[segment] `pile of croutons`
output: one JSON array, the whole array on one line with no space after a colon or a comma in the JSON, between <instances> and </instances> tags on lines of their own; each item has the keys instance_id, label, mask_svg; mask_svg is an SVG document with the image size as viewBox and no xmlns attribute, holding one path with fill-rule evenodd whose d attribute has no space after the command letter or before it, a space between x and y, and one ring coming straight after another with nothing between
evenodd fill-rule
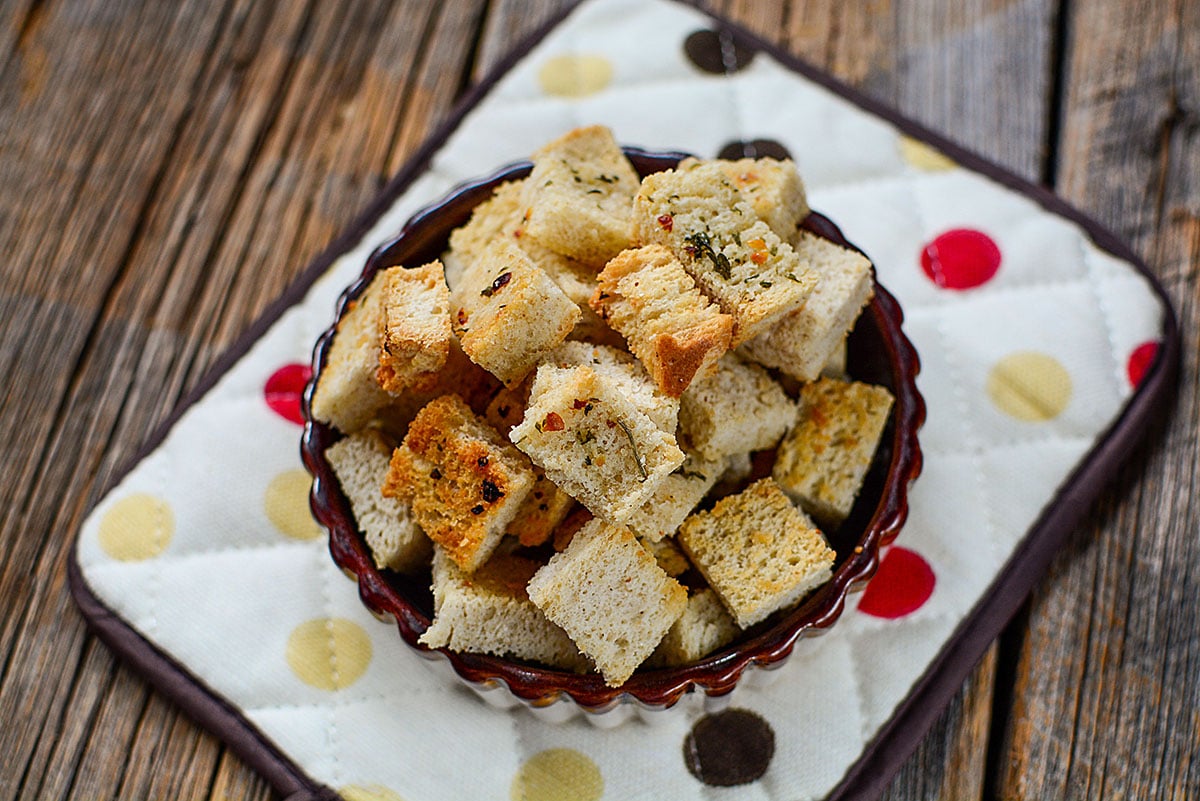
<instances>
[{"instance_id":1,"label":"pile of croutons","mask_svg":"<svg viewBox=\"0 0 1200 801\"><path fill-rule=\"evenodd\" d=\"M888 390L844 379L846 336L873 293L868 259L800 228L809 211L802 183L790 160L688 160L641 180L607 128L574 129L535 153L529 177L501 185L452 236L441 261L381 270L340 320L312 399L312 416L345 434L325 452L378 566L401 572L431 571L435 615L421 642L431 647L496 654L576 671L597 670L612 687L622 685L638 667L688 664L733 642L743 630L796 603L830 578L835 556L822 532L835 529L850 512L891 411Z\"/></svg>"}]
</instances>

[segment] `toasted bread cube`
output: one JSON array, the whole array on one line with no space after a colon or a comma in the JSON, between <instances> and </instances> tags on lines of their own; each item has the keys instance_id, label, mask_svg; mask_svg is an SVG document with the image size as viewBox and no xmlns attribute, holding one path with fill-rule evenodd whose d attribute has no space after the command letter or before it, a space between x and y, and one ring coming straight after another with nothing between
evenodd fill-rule
<instances>
[{"instance_id":1,"label":"toasted bread cube","mask_svg":"<svg viewBox=\"0 0 1200 801\"><path fill-rule=\"evenodd\" d=\"M369 424L379 411L393 402L396 396L382 389L376 379L380 349L380 321L382 317L384 274L376 275L358 299L352 302L339 321L313 396L311 408L313 417L346 433L353 433Z\"/></svg>"},{"instance_id":2,"label":"toasted bread cube","mask_svg":"<svg viewBox=\"0 0 1200 801\"><path fill-rule=\"evenodd\" d=\"M792 247L755 214L752 202L742 196L719 162L692 162L679 168L646 176L634 201L634 239L640 244L656 243L669 247L703 292L735 320L731 344L733 348L767 331L784 316L802 306L818 281Z\"/></svg>"},{"instance_id":3,"label":"toasted bread cube","mask_svg":"<svg viewBox=\"0 0 1200 801\"><path fill-rule=\"evenodd\" d=\"M492 196L474 208L468 222L451 232L449 242L452 259L460 263L464 269L479 259L487 248L500 239L510 237L513 230L522 220L521 194L524 180L504 182L493 190ZM455 283L451 282L451 288L455 288Z\"/></svg>"},{"instance_id":4,"label":"toasted bread cube","mask_svg":"<svg viewBox=\"0 0 1200 801\"><path fill-rule=\"evenodd\" d=\"M410 506L398 499L384 496L381 491L388 472L391 443L380 431L365 429L348 436L328 447L325 454L349 503L359 530L363 535L377 567L403 572L414 572L426 566L432 551L430 541L415 523Z\"/></svg>"},{"instance_id":5,"label":"toasted bread cube","mask_svg":"<svg viewBox=\"0 0 1200 801\"><path fill-rule=\"evenodd\" d=\"M489 401L484 413L484 417L490 425L507 438L510 430L522 420L529 395L529 391L532 380L522 382L512 387L502 387L493 398Z\"/></svg>"},{"instance_id":6,"label":"toasted bread cube","mask_svg":"<svg viewBox=\"0 0 1200 801\"><path fill-rule=\"evenodd\" d=\"M718 362L716 371L695 381L681 398L680 428L693 449L706 458L712 460L734 454L771 448L777 443L791 425L795 415L795 406L783 390L762 367L742 361L732 354L727 354Z\"/></svg>"},{"instance_id":7,"label":"toasted bread cube","mask_svg":"<svg viewBox=\"0 0 1200 801\"><path fill-rule=\"evenodd\" d=\"M695 508L713 486L724 471L726 459L710 460L685 452L686 458L683 464L667 477L659 488L625 523L643 540L657 542L674 534L682 522Z\"/></svg>"},{"instance_id":8,"label":"toasted bread cube","mask_svg":"<svg viewBox=\"0 0 1200 801\"><path fill-rule=\"evenodd\" d=\"M796 508L773 480L768 478L753 483L741 493L729 496L717 502L711 511L692 514L681 526L677 539L693 563L716 592L739 626L744 629L763 620L776 611L790 606L830 578L835 557L821 533L802 511Z\"/></svg>"},{"instance_id":9,"label":"toasted bread cube","mask_svg":"<svg viewBox=\"0 0 1200 801\"><path fill-rule=\"evenodd\" d=\"M591 300L591 307L627 340L630 350L638 357L660 389L670 397L679 397L696 375L704 373L728 349L733 329L733 317L723 313L700 292L695 283L669 249L661 245L650 245L624 251L608 263L599 276L599 284Z\"/></svg>"},{"instance_id":10,"label":"toasted bread cube","mask_svg":"<svg viewBox=\"0 0 1200 801\"><path fill-rule=\"evenodd\" d=\"M691 569L691 564L688 560L686 555L671 536L654 541L638 536L639 541L647 551L653 555L659 566L672 578L678 578Z\"/></svg>"},{"instance_id":11,"label":"toasted bread cube","mask_svg":"<svg viewBox=\"0 0 1200 801\"><path fill-rule=\"evenodd\" d=\"M705 588L690 595L684 612L668 631L647 663L656 666L678 666L695 662L733 641L740 633L740 629L715 592L710 588Z\"/></svg>"},{"instance_id":12,"label":"toasted bread cube","mask_svg":"<svg viewBox=\"0 0 1200 801\"><path fill-rule=\"evenodd\" d=\"M773 473L776 482L811 516L829 528L836 527L849 515L889 418L893 397L885 387L823 378L801 388L796 424L780 445Z\"/></svg>"},{"instance_id":13,"label":"toasted bread cube","mask_svg":"<svg viewBox=\"0 0 1200 801\"><path fill-rule=\"evenodd\" d=\"M513 443L546 471L547 477L601 518L616 523L628 519L685 459L673 436L666 433L621 392L618 384L585 365L565 369L543 364L537 372L523 422L509 432Z\"/></svg>"},{"instance_id":14,"label":"toasted bread cube","mask_svg":"<svg viewBox=\"0 0 1200 801\"><path fill-rule=\"evenodd\" d=\"M624 351L606 345L574 341L567 341L547 355L542 364L563 367L586 365L617 385L620 392L653 420L665 432L673 435L677 427L679 400L669 396L658 388L638 360Z\"/></svg>"},{"instance_id":15,"label":"toasted bread cube","mask_svg":"<svg viewBox=\"0 0 1200 801\"><path fill-rule=\"evenodd\" d=\"M410 504L417 522L431 540L442 546L461 569L470 574L487 560L497 546L535 481L532 468L523 456L480 418L456 395L444 395L432 401L420 411L410 425L401 446L393 452L383 493Z\"/></svg>"},{"instance_id":16,"label":"toasted bread cube","mask_svg":"<svg viewBox=\"0 0 1200 801\"><path fill-rule=\"evenodd\" d=\"M385 392L398 393L409 387L428 387L436 378L436 374L445 366L453 337L450 322L449 290L445 282L443 265L438 260L418 268L393 267L383 271L381 329L381 344L376 379Z\"/></svg>"},{"instance_id":17,"label":"toasted bread cube","mask_svg":"<svg viewBox=\"0 0 1200 801\"><path fill-rule=\"evenodd\" d=\"M574 130L533 153L533 170L524 185L522 201L526 211L525 234L553 251L598 268L630 244L630 203L639 186L638 175L613 138L611 131L599 125Z\"/></svg>"},{"instance_id":18,"label":"toasted bread cube","mask_svg":"<svg viewBox=\"0 0 1200 801\"><path fill-rule=\"evenodd\" d=\"M532 560L514 555L496 555L472 574L463 573L442 547L437 547L433 558L432 585L434 600L434 617L429 627L420 637L420 643L432 648L447 648L456 652L492 654L539 662L552 667L564 668L581 672L589 670L591 665L563 630L554 624L529 600L525 586L542 564Z\"/></svg>"},{"instance_id":19,"label":"toasted bread cube","mask_svg":"<svg viewBox=\"0 0 1200 801\"><path fill-rule=\"evenodd\" d=\"M621 686L653 651L672 624L681 616L687 603L687 591L663 571L627 528L593 520L576 533L568 547L540 568L528 584L528 596L551 620L564 629L582 652L592 660L609 686Z\"/></svg>"},{"instance_id":20,"label":"toasted bread cube","mask_svg":"<svg viewBox=\"0 0 1200 801\"><path fill-rule=\"evenodd\" d=\"M794 163L790 160L780 160L764 157L755 159L747 158L717 162L726 176L731 181L741 197L748 201L755 214L770 226L777 235L786 241L791 241L799 224L809 213L804 187ZM685 160L679 167L686 168L693 160Z\"/></svg>"},{"instance_id":21,"label":"toasted bread cube","mask_svg":"<svg viewBox=\"0 0 1200 801\"><path fill-rule=\"evenodd\" d=\"M819 283L803 307L785 317L771 330L745 343L739 352L748 358L770 367L774 367L802 381L813 381L835 354L873 293L871 265L865 256L803 231L797 242L797 250L808 262L819 277Z\"/></svg>"},{"instance_id":22,"label":"toasted bread cube","mask_svg":"<svg viewBox=\"0 0 1200 801\"><path fill-rule=\"evenodd\" d=\"M565 340L581 315L579 308L559 289L557 285L516 246L503 242L498 242L485 248L480 257L468 267L459 285L451 295L452 323L460 338L463 349L471 359L510 386L524 378L546 352Z\"/></svg>"},{"instance_id":23,"label":"toasted bread cube","mask_svg":"<svg viewBox=\"0 0 1200 801\"><path fill-rule=\"evenodd\" d=\"M546 477L543 469L534 466L535 482L507 530L508 535L516 538L522 546L533 547L547 542L575 505L575 500Z\"/></svg>"}]
</instances>

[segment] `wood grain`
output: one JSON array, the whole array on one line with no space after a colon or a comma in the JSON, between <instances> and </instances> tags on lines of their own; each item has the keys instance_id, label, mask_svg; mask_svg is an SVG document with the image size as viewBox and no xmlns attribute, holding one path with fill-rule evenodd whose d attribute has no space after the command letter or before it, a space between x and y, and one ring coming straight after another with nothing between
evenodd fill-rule
<instances>
[{"instance_id":1,"label":"wood grain","mask_svg":"<svg viewBox=\"0 0 1200 801\"><path fill-rule=\"evenodd\" d=\"M1200 615L1194 600L1200 588L1200 512L1195 504L1200 458L1200 376L1196 360L1197 271L1200 260L1200 94L1200 10L1195 3L1129 4L1078 2L1071 5L1062 134L1058 172L1060 191L1128 239L1165 283L1179 313L1187 344L1174 412L1133 456L1103 501L1075 535L1034 598L1021 648L996 795L1004 799L1025 797L1180 799L1200 794L1200 686L1198 682Z\"/></svg>"},{"instance_id":2,"label":"wood grain","mask_svg":"<svg viewBox=\"0 0 1200 801\"><path fill-rule=\"evenodd\" d=\"M267 785L89 636L64 589L69 537L100 492L218 355L358 212L463 94L517 42L570 4L568 0L506 0L156 3L139 0L0 0L0 276L0 373L6 377L0 421L0 543L0 800L127 798L269 799ZM729 16L874 96L1027 177L1047 181L1130 240L1169 287L1189 341L1177 406L1071 541L1024 615L991 651L888 790L888 799L1046 798L1187 798L1200 795L1200 670L1197 611L1200 510L1178 499L1195 497L1200 459L1200 370L1196 361L1200 234L1200 3L1105 0L869 0L863 3L708 0L698 4Z\"/></svg>"}]
</instances>

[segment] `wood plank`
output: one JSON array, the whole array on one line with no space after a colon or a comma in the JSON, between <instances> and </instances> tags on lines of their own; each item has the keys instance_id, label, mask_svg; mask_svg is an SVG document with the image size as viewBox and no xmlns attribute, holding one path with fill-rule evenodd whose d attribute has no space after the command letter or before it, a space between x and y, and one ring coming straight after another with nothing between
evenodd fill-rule
<instances>
[{"instance_id":1,"label":"wood plank","mask_svg":"<svg viewBox=\"0 0 1200 801\"><path fill-rule=\"evenodd\" d=\"M1011 725L1005 734L1003 766L995 793L1000 797L1042 797L1172 799L1195 797L1200 791L1196 745L1200 740L1200 645L1197 606L1200 512L1192 502L1200 485L1200 369L1195 348L1186 345L1178 396L1170 417L1157 426L1148 443L1137 449L1113 486L1076 535L1035 597L1017 672ZM1129 239L1165 283L1179 313L1186 342L1193 340L1200 318L1196 292L1200 247L1200 146L1196 113L1200 78L1200 10L1195 3L1129 4L1078 2L1071 5L1068 75L1059 173L1061 192Z\"/></svg>"},{"instance_id":2,"label":"wood plank","mask_svg":"<svg viewBox=\"0 0 1200 801\"><path fill-rule=\"evenodd\" d=\"M132 451L156 420L162 418L210 360L359 209L383 182L400 117L390 103L372 103L372 118L354 130L376 145L337 144L346 108L364 108L363 75L369 70L392 79L375 85L376 98L403 99L409 74L417 74L418 64L397 70L393 52L376 46L383 35L402 35L417 12L430 9L428 4L361 3L352 9L327 7L312 12L296 5L277 10L260 3L237 7L226 18L211 66L195 79L193 97L178 92L179 76L163 69L162 80L190 110L159 176L143 193L142 212L107 302L92 303L99 320L65 318L60 322L69 330L95 329L77 358L77 378L70 383L47 440L31 438L30 449L49 467L34 485L29 507L40 510L24 543L52 543L38 557L31 553L8 561L10 579L49 572L61 578L67 541L42 532L74 530L93 492ZM123 682L106 692L106 699L129 701L106 708L103 735L85 707L59 701L41 721L35 703L80 693L97 679L89 664L37 685L43 694L22 692L40 665L67 663L80 644L54 629L54 618L71 612L30 602L11 608L15 675L4 677L0 709L16 711L31 723L5 732L15 743L11 752L24 797L59 797L109 786L113 797L194 796L210 786L247 785L245 769L221 754L220 746L155 695L149 703L130 697ZM248 219L245 228L233 230L247 241L274 242L281 228L301 243L256 262L249 244L230 250L229 221ZM323 193L335 215L318 225L310 208L296 217L295 196L315 198L339 168L355 179ZM156 774L165 750L180 755L175 776ZM458 84L435 86L436 103L447 107ZM242 305L227 304L229 283L245 282ZM47 319L63 316L59 297L43 303ZM55 766L78 766L83 783L75 784ZM53 598L69 603L60 583ZM212 263L228 254L233 267ZM195 46L181 35L175 47ZM230 770L230 777L213 776L213 770ZM381 32L374 37L360 37L367 29ZM445 55L465 63L462 52Z\"/></svg>"},{"instance_id":3,"label":"wood plank","mask_svg":"<svg viewBox=\"0 0 1200 801\"><path fill-rule=\"evenodd\" d=\"M495 0L489 6L478 45L472 71L472 81L477 82L498 65L505 55L548 21L575 4L573 0Z\"/></svg>"}]
</instances>

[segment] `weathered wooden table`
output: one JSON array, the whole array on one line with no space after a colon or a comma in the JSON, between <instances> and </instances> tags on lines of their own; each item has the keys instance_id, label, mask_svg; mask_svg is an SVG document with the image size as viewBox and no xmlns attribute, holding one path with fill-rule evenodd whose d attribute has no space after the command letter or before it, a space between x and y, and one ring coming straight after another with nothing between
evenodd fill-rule
<instances>
[{"instance_id":1,"label":"weathered wooden table","mask_svg":"<svg viewBox=\"0 0 1200 801\"><path fill-rule=\"evenodd\" d=\"M3 379L0 503L0 799L268 798L268 786L89 636L65 589L65 566L71 536L97 495L213 360L366 203L473 81L564 3L553 0L429 0L279 3L76 0L0 0L0 373ZM1196 0L872 0L862 3L729 1L708 5L1027 178L1046 184L1126 238L1164 282L1180 313L1185 349L1178 401L1076 533L1034 595L971 677L888 791L895 798L1200 798L1200 537L1197 339L1200 285L1200 3Z\"/></svg>"}]
</instances>

